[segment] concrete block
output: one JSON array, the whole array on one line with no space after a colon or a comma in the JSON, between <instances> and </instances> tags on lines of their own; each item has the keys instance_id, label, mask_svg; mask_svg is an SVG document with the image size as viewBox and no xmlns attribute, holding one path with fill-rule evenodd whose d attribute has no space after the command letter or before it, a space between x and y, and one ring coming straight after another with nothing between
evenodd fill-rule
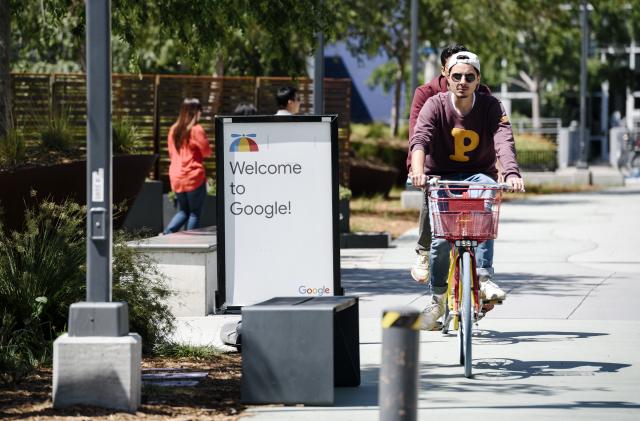
<instances>
[{"instance_id":1,"label":"concrete block","mask_svg":"<svg viewBox=\"0 0 640 421\"><path fill-rule=\"evenodd\" d=\"M401 207L404 209L422 209L424 201L424 192L421 190L406 190L401 193Z\"/></svg>"},{"instance_id":2,"label":"concrete block","mask_svg":"<svg viewBox=\"0 0 640 421\"><path fill-rule=\"evenodd\" d=\"M576 169L575 167L570 167L572 168L560 169L554 172L526 172L522 174L525 181L525 185L589 185L591 181L591 174L589 170Z\"/></svg>"},{"instance_id":3,"label":"concrete block","mask_svg":"<svg viewBox=\"0 0 640 421\"><path fill-rule=\"evenodd\" d=\"M624 186L624 177L617 168L609 167L594 167L596 166L590 168L591 172L591 181L593 185L600 186Z\"/></svg>"},{"instance_id":4,"label":"concrete block","mask_svg":"<svg viewBox=\"0 0 640 421\"><path fill-rule=\"evenodd\" d=\"M125 302L78 302L71 305L69 309L69 326L68 330L69 336L104 336L115 337L126 336L129 332L128 304Z\"/></svg>"},{"instance_id":5,"label":"concrete block","mask_svg":"<svg viewBox=\"0 0 640 421\"><path fill-rule=\"evenodd\" d=\"M52 397L54 409L76 405L88 405L134 412L140 406L141 390L141 369L142 339L137 333L132 333L121 337L70 337L66 333L54 341L53 352L53 386Z\"/></svg>"},{"instance_id":6,"label":"concrete block","mask_svg":"<svg viewBox=\"0 0 640 421\"><path fill-rule=\"evenodd\" d=\"M166 301L173 315L179 317L206 316L215 312L215 297L217 289L217 243L215 227L187 231L182 231L167 235L149 238L144 240L130 243L128 245L141 251L156 261L158 270L165 278L168 287L173 293Z\"/></svg>"}]
</instances>

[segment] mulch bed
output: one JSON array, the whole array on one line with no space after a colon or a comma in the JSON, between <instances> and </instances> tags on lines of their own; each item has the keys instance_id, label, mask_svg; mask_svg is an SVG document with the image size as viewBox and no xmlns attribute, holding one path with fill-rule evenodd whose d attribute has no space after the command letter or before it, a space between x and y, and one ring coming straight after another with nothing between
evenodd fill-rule
<instances>
[{"instance_id":1,"label":"mulch bed","mask_svg":"<svg viewBox=\"0 0 640 421\"><path fill-rule=\"evenodd\" d=\"M240 402L241 357L239 353L231 353L204 360L183 358L155 358L143 360L143 369L154 368L177 368L187 371L208 371L208 375L195 387L167 387L142 385L142 405L135 414L94 407L78 406L61 409L53 409L51 397L52 381L52 368L42 368L17 384L0 386L0 419L29 419L33 420L84 419L127 420L137 418L154 419L189 419L225 421L237 420L240 414L245 408Z\"/></svg>"}]
</instances>

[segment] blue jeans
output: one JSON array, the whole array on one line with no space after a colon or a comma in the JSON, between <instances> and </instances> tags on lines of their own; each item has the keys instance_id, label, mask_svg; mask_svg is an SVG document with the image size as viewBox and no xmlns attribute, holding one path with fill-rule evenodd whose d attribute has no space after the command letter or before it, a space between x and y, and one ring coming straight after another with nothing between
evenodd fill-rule
<instances>
[{"instance_id":1,"label":"blue jeans","mask_svg":"<svg viewBox=\"0 0 640 421\"><path fill-rule=\"evenodd\" d=\"M432 288L434 294L444 294L447 290L447 280L450 261L450 254L451 246L448 240L440 238L433 238L431 242L430 253L430 281ZM477 246L475 253L478 275L493 276L493 252L494 240L487 240ZM495 183L495 180L484 174L455 174L441 177L447 180L457 180L484 183ZM431 212L429 214L430 220L432 217ZM431 225L433 228L433 221L431 220Z\"/></svg>"},{"instance_id":2,"label":"blue jeans","mask_svg":"<svg viewBox=\"0 0 640 421\"><path fill-rule=\"evenodd\" d=\"M176 197L178 204L178 211L164 230L164 234L167 234L179 231L186 222L188 231L199 227L199 222L200 216L206 195L206 182L205 182L193 191L187 192L176 193Z\"/></svg>"}]
</instances>

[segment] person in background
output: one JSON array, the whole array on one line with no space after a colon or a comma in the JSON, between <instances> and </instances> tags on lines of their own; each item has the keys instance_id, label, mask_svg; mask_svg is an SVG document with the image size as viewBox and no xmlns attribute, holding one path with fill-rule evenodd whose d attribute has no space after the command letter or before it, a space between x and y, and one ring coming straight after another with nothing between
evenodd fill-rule
<instances>
[{"instance_id":1,"label":"person in background","mask_svg":"<svg viewBox=\"0 0 640 421\"><path fill-rule=\"evenodd\" d=\"M186 224L186 228L190 230L199 227L199 219L206 195L206 183L204 159L212 155L212 150L203 127L199 123L202 111L202 106L197 98L185 98L182 103L177 121L171 126L168 136L168 151L170 160L169 175L172 190L175 192L179 210L164 230L164 235L178 231Z\"/></svg>"},{"instance_id":2,"label":"person in background","mask_svg":"<svg viewBox=\"0 0 640 421\"><path fill-rule=\"evenodd\" d=\"M429 98L441 92L447 92L448 88L446 62L454 54L464 51L468 51L464 45L456 44L444 48L441 53L441 73L429 82L418 87L414 94L411 107L409 125L409 141L411 140L419 114L423 106ZM431 229L429 217L429 212L426 193L425 193L419 219L419 232L418 239L415 250L417 255L416 260L411 270L411 275L414 280L420 283L426 283L429 278L429 253L431 241ZM476 92L491 95L489 88L485 85L479 84ZM409 176L411 176L411 149L409 148L406 164L408 169Z\"/></svg>"},{"instance_id":3,"label":"person in background","mask_svg":"<svg viewBox=\"0 0 640 421\"><path fill-rule=\"evenodd\" d=\"M248 115L255 115L257 114L257 110L255 106L251 103L247 102L240 102L236 107L233 114L237 116Z\"/></svg>"},{"instance_id":4,"label":"person in background","mask_svg":"<svg viewBox=\"0 0 640 421\"><path fill-rule=\"evenodd\" d=\"M278 112L274 115L286 116L290 115L294 115L298 113L300 108L300 100L297 94L297 89L290 86L278 88L276 95L276 100L278 107Z\"/></svg>"}]
</instances>

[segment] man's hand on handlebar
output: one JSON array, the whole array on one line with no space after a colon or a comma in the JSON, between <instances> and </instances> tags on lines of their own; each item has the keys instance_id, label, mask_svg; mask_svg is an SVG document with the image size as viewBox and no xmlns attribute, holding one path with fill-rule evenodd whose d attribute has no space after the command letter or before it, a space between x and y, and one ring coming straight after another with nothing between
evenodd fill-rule
<instances>
[{"instance_id":1,"label":"man's hand on handlebar","mask_svg":"<svg viewBox=\"0 0 640 421\"><path fill-rule=\"evenodd\" d=\"M409 176L409 177L413 186L417 188L425 188L427 183L427 178L425 174L424 173L420 173L416 174L412 172Z\"/></svg>"},{"instance_id":2,"label":"man's hand on handlebar","mask_svg":"<svg viewBox=\"0 0 640 421\"><path fill-rule=\"evenodd\" d=\"M510 191L517 192L524 192L525 190L524 184L524 180L520 177L513 175L512 175L507 178L506 183L510 185L511 186Z\"/></svg>"}]
</instances>

